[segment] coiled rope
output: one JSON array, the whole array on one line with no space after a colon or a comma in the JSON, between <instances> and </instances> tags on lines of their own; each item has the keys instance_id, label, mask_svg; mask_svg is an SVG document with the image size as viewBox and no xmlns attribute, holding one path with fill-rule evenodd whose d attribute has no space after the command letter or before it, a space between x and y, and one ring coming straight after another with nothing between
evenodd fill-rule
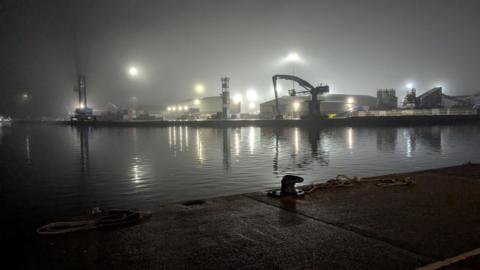
<instances>
[{"instance_id":1,"label":"coiled rope","mask_svg":"<svg viewBox=\"0 0 480 270\"><path fill-rule=\"evenodd\" d=\"M63 221L52 222L37 229L37 233L44 235L62 234L99 228L135 224L152 216L151 212L132 210L128 210L116 209L106 210L99 208L94 208L91 212L89 216L76 217Z\"/></svg>"},{"instance_id":2,"label":"coiled rope","mask_svg":"<svg viewBox=\"0 0 480 270\"><path fill-rule=\"evenodd\" d=\"M309 195L319 189L337 188L348 187L352 187L356 184L364 182L377 182L376 185L380 187L386 187L406 185L415 185L415 183L410 177L398 178L367 178L363 179L359 177L349 177L345 175L337 175L336 178L328 180L324 183L320 183L312 184L304 188L304 192Z\"/></svg>"}]
</instances>

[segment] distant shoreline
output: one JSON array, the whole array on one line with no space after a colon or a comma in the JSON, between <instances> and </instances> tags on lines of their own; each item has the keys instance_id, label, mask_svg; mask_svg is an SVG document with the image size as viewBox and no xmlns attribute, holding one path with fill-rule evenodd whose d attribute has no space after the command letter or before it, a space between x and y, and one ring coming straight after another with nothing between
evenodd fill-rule
<instances>
[{"instance_id":1,"label":"distant shoreline","mask_svg":"<svg viewBox=\"0 0 480 270\"><path fill-rule=\"evenodd\" d=\"M388 126L407 126L430 125L446 125L465 124L469 123L476 124L480 123L480 117L476 115L417 115L415 116L370 116L326 119L292 120L255 120L251 119L245 120L154 120L112 121L87 121L83 122L65 121L56 121L51 123L64 125L79 126L118 127L159 127L182 126L223 128L232 127L244 127L248 126L259 127L365 127Z\"/></svg>"}]
</instances>

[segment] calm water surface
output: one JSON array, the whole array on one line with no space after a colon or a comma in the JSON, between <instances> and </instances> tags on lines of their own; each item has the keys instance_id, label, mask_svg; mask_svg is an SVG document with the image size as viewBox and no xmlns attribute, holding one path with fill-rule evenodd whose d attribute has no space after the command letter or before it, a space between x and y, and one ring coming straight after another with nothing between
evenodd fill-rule
<instances>
[{"instance_id":1,"label":"calm water surface","mask_svg":"<svg viewBox=\"0 0 480 270\"><path fill-rule=\"evenodd\" d=\"M340 174L367 176L461 164L468 161L480 162L480 126L445 126L398 128L338 128L322 130L311 130L299 128L285 128L281 129L249 127L221 129L182 127L158 128L85 128L45 125L18 125L0 128L0 166L2 178L0 182L0 201L3 209L17 218L58 216L73 211L77 213L96 206L107 207L150 208L167 203L255 191L261 191L278 186L283 174L291 173L303 176L307 183L322 181Z\"/></svg>"}]
</instances>

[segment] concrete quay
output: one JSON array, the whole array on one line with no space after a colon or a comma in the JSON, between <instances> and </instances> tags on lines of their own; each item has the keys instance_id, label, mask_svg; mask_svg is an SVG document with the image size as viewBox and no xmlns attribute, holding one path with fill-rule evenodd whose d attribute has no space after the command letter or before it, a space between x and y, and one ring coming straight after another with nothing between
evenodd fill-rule
<instances>
[{"instance_id":1,"label":"concrete quay","mask_svg":"<svg viewBox=\"0 0 480 270\"><path fill-rule=\"evenodd\" d=\"M348 187L321 189L301 199L289 198L269 198L262 192L166 205L155 210L151 219L139 225L115 229L80 232L55 236L36 236L28 245L28 257L16 269L260 269L415 269L426 265L426 269L480 269L480 255L476 252L480 247L480 164L466 164L461 166L370 178ZM416 184L385 187L378 186L375 180L392 177L401 178L409 177ZM449 262L440 262L449 258Z\"/></svg>"}]
</instances>

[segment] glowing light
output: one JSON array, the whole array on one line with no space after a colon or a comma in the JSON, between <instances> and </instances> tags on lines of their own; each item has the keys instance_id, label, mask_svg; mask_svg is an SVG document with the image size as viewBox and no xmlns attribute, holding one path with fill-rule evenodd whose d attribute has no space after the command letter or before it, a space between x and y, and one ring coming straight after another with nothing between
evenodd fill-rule
<instances>
[{"instance_id":1,"label":"glowing light","mask_svg":"<svg viewBox=\"0 0 480 270\"><path fill-rule=\"evenodd\" d=\"M172 111L176 111L177 108L174 106L170 109L172 109Z\"/></svg>"},{"instance_id":2,"label":"glowing light","mask_svg":"<svg viewBox=\"0 0 480 270\"><path fill-rule=\"evenodd\" d=\"M183 110L184 109L186 111L188 111L188 106L184 106Z\"/></svg>"},{"instance_id":3,"label":"glowing light","mask_svg":"<svg viewBox=\"0 0 480 270\"><path fill-rule=\"evenodd\" d=\"M183 152L183 131L182 127L179 127L179 134L180 148L180 152Z\"/></svg>"},{"instance_id":4,"label":"glowing light","mask_svg":"<svg viewBox=\"0 0 480 270\"><path fill-rule=\"evenodd\" d=\"M85 107L86 106L82 103L81 103L78 108L80 109L84 109Z\"/></svg>"},{"instance_id":5,"label":"glowing light","mask_svg":"<svg viewBox=\"0 0 480 270\"><path fill-rule=\"evenodd\" d=\"M26 99L30 96L28 94L24 93L22 96L23 99Z\"/></svg>"},{"instance_id":6,"label":"glowing light","mask_svg":"<svg viewBox=\"0 0 480 270\"><path fill-rule=\"evenodd\" d=\"M144 178L145 173L144 170L142 163L139 157L134 157L133 160L133 165L131 169L131 174L134 181L134 183L140 183Z\"/></svg>"},{"instance_id":7,"label":"glowing light","mask_svg":"<svg viewBox=\"0 0 480 270\"><path fill-rule=\"evenodd\" d=\"M249 142L249 146L250 154L254 154L255 146L255 131L254 127L250 127L248 138Z\"/></svg>"},{"instance_id":8,"label":"glowing light","mask_svg":"<svg viewBox=\"0 0 480 270\"><path fill-rule=\"evenodd\" d=\"M298 154L299 150L299 130L300 129L296 128L294 130L294 150L295 154Z\"/></svg>"},{"instance_id":9,"label":"glowing light","mask_svg":"<svg viewBox=\"0 0 480 270\"><path fill-rule=\"evenodd\" d=\"M413 89L414 88L414 84L412 83L407 83L406 86L407 89Z\"/></svg>"},{"instance_id":10,"label":"glowing light","mask_svg":"<svg viewBox=\"0 0 480 270\"><path fill-rule=\"evenodd\" d=\"M173 142L175 153L176 156L176 144L177 146L176 140L176 136L177 138L176 133L176 128L178 127L173 127Z\"/></svg>"},{"instance_id":11,"label":"glowing light","mask_svg":"<svg viewBox=\"0 0 480 270\"><path fill-rule=\"evenodd\" d=\"M251 89L247 91L246 96L248 101L256 101L258 99L258 95L256 91L253 89Z\"/></svg>"},{"instance_id":12,"label":"glowing light","mask_svg":"<svg viewBox=\"0 0 480 270\"><path fill-rule=\"evenodd\" d=\"M353 97L349 97L348 99L347 97L347 102L348 104L352 104L355 103L355 99Z\"/></svg>"},{"instance_id":13,"label":"glowing light","mask_svg":"<svg viewBox=\"0 0 480 270\"><path fill-rule=\"evenodd\" d=\"M255 103L252 102L248 104L250 105L248 106L250 110L252 110L256 108L256 107Z\"/></svg>"},{"instance_id":14,"label":"glowing light","mask_svg":"<svg viewBox=\"0 0 480 270\"><path fill-rule=\"evenodd\" d=\"M433 87L438 88L442 88L444 91L447 86L445 82L437 82L433 84Z\"/></svg>"},{"instance_id":15,"label":"glowing light","mask_svg":"<svg viewBox=\"0 0 480 270\"><path fill-rule=\"evenodd\" d=\"M169 127L168 129L169 143L169 147L172 147L172 127Z\"/></svg>"},{"instance_id":16,"label":"glowing light","mask_svg":"<svg viewBox=\"0 0 480 270\"><path fill-rule=\"evenodd\" d=\"M293 108L295 112L299 111L300 107L300 103L298 102L294 102L293 104Z\"/></svg>"},{"instance_id":17,"label":"glowing light","mask_svg":"<svg viewBox=\"0 0 480 270\"><path fill-rule=\"evenodd\" d=\"M406 156L410 158L412 157L413 147L413 142L411 134L409 134L407 130L404 130L404 134L406 145Z\"/></svg>"},{"instance_id":18,"label":"glowing light","mask_svg":"<svg viewBox=\"0 0 480 270\"><path fill-rule=\"evenodd\" d=\"M241 102L243 98L242 98L241 94L238 93L233 96L233 100L234 104L237 104Z\"/></svg>"},{"instance_id":19,"label":"glowing light","mask_svg":"<svg viewBox=\"0 0 480 270\"><path fill-rule=\"evenodd\" d=\"M197 158L201 165L202 164L203 164L204 159L203 146L203 145L200 138L200 133L198 129L196 129L196 138L197 154Z\"/></svg>"},{"instance_id":20,"label":"glowing light","mask_svg":"<svg viewBox=\"0 0 480 270\"><path fill-rule=\"evenodd\" d=\"M276 87L277 93L279 96L282 94L283 90L282 86L279 84L277 84L277 89ZM273 87L272 90L273 92Z\"/></svg>"},{"instance_id":21,"label":"glowing light","mask_svg":"<svg viewBox=\"0 0 480 270\"><path fill-rule=\"evenodd\" d=\"M297 53L293 52L289 54L288 54L286 58L286 61L291 62L296 62L300 61L300 57Z\"/></svg>"},{"instance_id":22,"label":"glowing light","mask_svg":"<svg viewBox=\"0 0 480 270\"><path fill-rule=\"evenodd\" d=\"M130 68L129 66L128 73L130 76L135 77L137 76L139 72L137 67L131 66Z\"/></svg>"},{"instance_id":23,"label":"glowing light","mask_svg":"<svg viewBox=\"0 0 480 270\"><path fill-rule=\"evenodd\" d=\"M183 107L182 109L182 106L178 106L177 109L178 111L182 111Z\"/></svg>"},{"instance_id":24,"label":"glowing light","mask_svg":"<svg viewBox=\"0 0 480 270\"><path fill-rule=\"evenodd\" d=\"M195 99L194 102L195 105L200 105L200 100L199 99Z\"/></svg>"},{"instance_id":25,"label":"glowing light","mask_svg":"<svg viewBox=\"0 0 480 270\"><path fill-rule=\"evenodd\" d=\"M354 129L351 128L347 129L347 139L348 149L353 149L353 142L354 144L353 137L353 130Z\"/></svg>"},{"instance_id":26,"label":"glowing light","mask_svg":"<svg viewBox=\"0 0 480 270\"><path fill-rule=\"evenodd\" d=\"M31 136L27 135L26 140L26 152L27 162L30 162L31 160L31 156L30 141L30 137Z\"/></svg>"},{"instance_id":27,"label":"glowing light","mask_svg":"<svg viewBox=\"0 0 480 270\"><path fill-rule=\"evenodd\" d=\"M203 94L205 90L205 89L204 85L200 83L196 84L194 88L196 93L199 94Z\"/></svg>"},{"instance_id":28,"label":"glowing light","mask_svg":"<svg viewBox=\"0 0 480 270\"><path fill-rule=\"evenodd\" d=\"M349 103L348 105L347 103L347 110L351 112L353 112L354 108L353 104Z\"/></svg>"},{"instance_id":29,"label":"glowing light","mask_svg":"<svg viewBox=\"0 0 480 270\"><path fill-rule=\"evenodd\" d=\"M236 131L234 135L235 152L236 156L239 156L240 152L240 139L238 131Z\"/></svg>"},{"instance_id":30,"label":"glowing light","mask_svg":"<svg viewBox=\"0 0 480 270\"><path fill-rule=\"evenodd\" d=\"M171 107L167 107L167 111L171 111L173 109Z\"/></svg>"}]
</instances>

